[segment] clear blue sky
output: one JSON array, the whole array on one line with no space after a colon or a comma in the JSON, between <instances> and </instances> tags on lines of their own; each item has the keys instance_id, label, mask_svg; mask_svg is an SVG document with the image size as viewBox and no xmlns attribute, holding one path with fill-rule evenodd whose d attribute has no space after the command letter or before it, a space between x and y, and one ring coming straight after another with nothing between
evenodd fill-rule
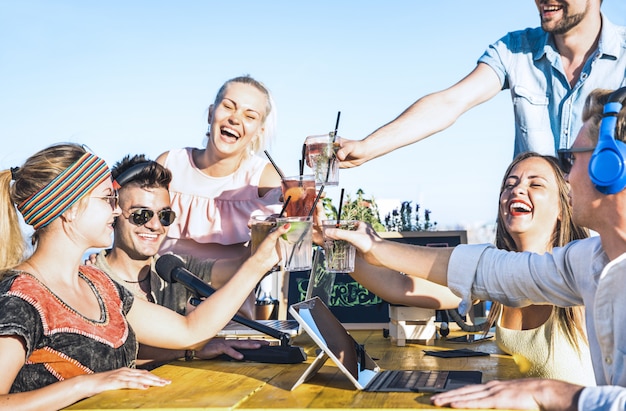
<instances>
[{"instance_id":1,"label":"clear blue sky","mask_svg":"<svg viewBox=\"0 0 626 411\"><path fill-rule=\"evenodd\" d=\"M190 1L137 0L73 1L0 0L0 107L1 169L21 164L28 155L60 140L84 143L111 164L127 154L144 153L153 158L171 147L200 146L206 127L206 111L220 85L229 78L247 73L264 82L274 94L278 111L278 135L269 151L286 173L296 173L303 139L308 135L326 133L334 127L337 111L342 111L338 135L358 140L395 117L418 97L451 85L470 71L486 47L509 31L539 25L536 8L532 0L358 1ZM359 167L341 172L340 185L350 194L361 188L378 199L412 200L431 210L440 227L494 221L500 180L513 152L513 116L508 92L502 92L494 99L464 115L456 124L442 133ZM603 11L613 22L626 25L626 1L604 0ZM339 188L330 188L326 193L338 203Z\"/></svg>"}]
</instances>

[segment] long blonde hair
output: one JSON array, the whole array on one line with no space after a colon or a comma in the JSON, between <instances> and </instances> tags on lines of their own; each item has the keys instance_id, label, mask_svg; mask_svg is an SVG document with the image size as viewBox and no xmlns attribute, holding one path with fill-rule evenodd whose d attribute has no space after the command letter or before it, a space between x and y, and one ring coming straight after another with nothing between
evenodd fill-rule
<instances>
[{"instance_id":1,"label":"long blonde hair","mask_svg":"<svg viewBox=\"0 0 626 411\"><path fill-rule=\"evenodd\" d=\"M572 212L568 197L569 187L559 166L558 160L552 156L541 155L534 152L526 152L517 156L509 166L504 175L500 189L500 195L505 189L507 179L514 167L523 161L530 158L542 158L550 165L555 176L559 193L559 203L560 217L555 226L552 236L551 247L561 247L574 240L585 238L589 236L588 230L575 224L572 220ZM563 331L572 345L579 349L578 341L586 341L584 328L583 313L582 307L574 307L562 308L554 306L553 312L556 316L558 325ZM511 251L524 251L518 249L512 237L506 228L503 217L499 208L497 223L495 245L500 249ZM491 327L500 316L503 306L499 303L493 302L487 321Z\"/></svg>"}]
</instances>

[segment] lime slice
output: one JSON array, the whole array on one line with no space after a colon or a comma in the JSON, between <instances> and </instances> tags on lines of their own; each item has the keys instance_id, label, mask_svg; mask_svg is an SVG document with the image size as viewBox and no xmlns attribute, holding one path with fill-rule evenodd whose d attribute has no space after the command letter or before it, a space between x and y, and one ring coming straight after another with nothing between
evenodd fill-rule
<instances>
[{"instance_id":1,"label":"lime slice","mask_svg":"<svg viewBox=\"0 0 626 411\"><path fill-rule=\"evenodd\" d=\"M303 233L307 228L309 224L308 222L303 222L295 221L290 223L291 227L287 233L281 235L282 239L283 239L290 243L294 243L298 241Z\"/></svg>"}]
</instances>

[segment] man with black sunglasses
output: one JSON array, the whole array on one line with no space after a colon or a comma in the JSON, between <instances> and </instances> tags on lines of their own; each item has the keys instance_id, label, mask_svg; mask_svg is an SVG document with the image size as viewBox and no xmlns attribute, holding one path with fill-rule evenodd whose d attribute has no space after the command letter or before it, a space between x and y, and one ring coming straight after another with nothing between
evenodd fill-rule
<instances>
[{"instance_id":1,"label":"man with black sunglasses","mask_svg":"<svg viewBox=\"0 0 626 411\"><path fill-rule=\"evenodd\" d=\"M176 216L175 212L171 210L168 187L171 180L171 172L154 161L147 160L144 155L125 156L111 170L115 188L118 190L119 204L122 212L115 222L113 245L111 249L104 250L92 259L95 265L132 292L137 297L165 306L182 314L186 313L188 301L192 295L182 284L165 282L156 272L155 265L159 248ZM141 346L138 357L149 363L167 361L184 357L189 360L195 357L206 359L225 353L237 359L244 357L235 349L258 348L263 344L259 341L214 339L201 350L196 352L184 352ZM230 279L242 262L238 259L201 260L188 256L180 256L186 261L185 268L199 276L203 280L218 288Z\"/></svg>"}]
</instances>

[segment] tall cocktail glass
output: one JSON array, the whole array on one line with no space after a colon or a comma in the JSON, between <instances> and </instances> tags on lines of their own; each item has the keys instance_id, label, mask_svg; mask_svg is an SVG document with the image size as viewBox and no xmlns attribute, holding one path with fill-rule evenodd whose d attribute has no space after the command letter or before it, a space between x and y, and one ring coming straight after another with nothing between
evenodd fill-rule
<instances>
[{"instance_id":1,"label":"tall cocktail glass","mask_svg":"<svg viewBox=\"0 0 626 411\"><path fill-rule=\"evenodd\" d=\"M306 164L314 171L315 180L317 185L333 186L338 185L339 173L339 162L337 161L336 154L339 144L333 141L333 133L328 133L330 134L309 136L305 140L305 154Z\"/></svg>"},{"instance_id":2,"label":"tall cocktail glass","mask_svg":"<svg viewBox=\"0 0 626 411\"><path fill-rule=\"evenodd\" d=\"M288 216L309 216L311 210L313 206L314 201L317 194L315 181L313 175L304 175L298 176L285 177L282 181L281 185L283 194L284 202L290 196L290 200L285 210L285 214Z\"/></svg>"},{"instance_id":3,"label":"tall cocktail glass","mask_svg":"<svg viewBox=\"0 0 626 411\"><path fill-rule=\"evenodd\" d=\"M299 271L311 269L312 265L312 217L290 216L277 219L277 224L281 226L286 223L292 224L289 231L279 237L279 242L282 256L283 266L285 271Z\"/></svg>"},{"instance_id":4,"label":"tall cocktail glass","mask_svg":"<svg viewBox=\"0 0 626 411\"><path fill-rule=\"evenodd\" d=\"M338 240L332 239L326 236L326 230L329 228L338 228L348 230L356 230L358 223L356 220L324 220L322 223L322 232L324 241L325 259L326 271L336 273L350 273L354 271L354 267L356 250L354 246L348 242L343 240Z\"/></svg>"}]
</instances>

